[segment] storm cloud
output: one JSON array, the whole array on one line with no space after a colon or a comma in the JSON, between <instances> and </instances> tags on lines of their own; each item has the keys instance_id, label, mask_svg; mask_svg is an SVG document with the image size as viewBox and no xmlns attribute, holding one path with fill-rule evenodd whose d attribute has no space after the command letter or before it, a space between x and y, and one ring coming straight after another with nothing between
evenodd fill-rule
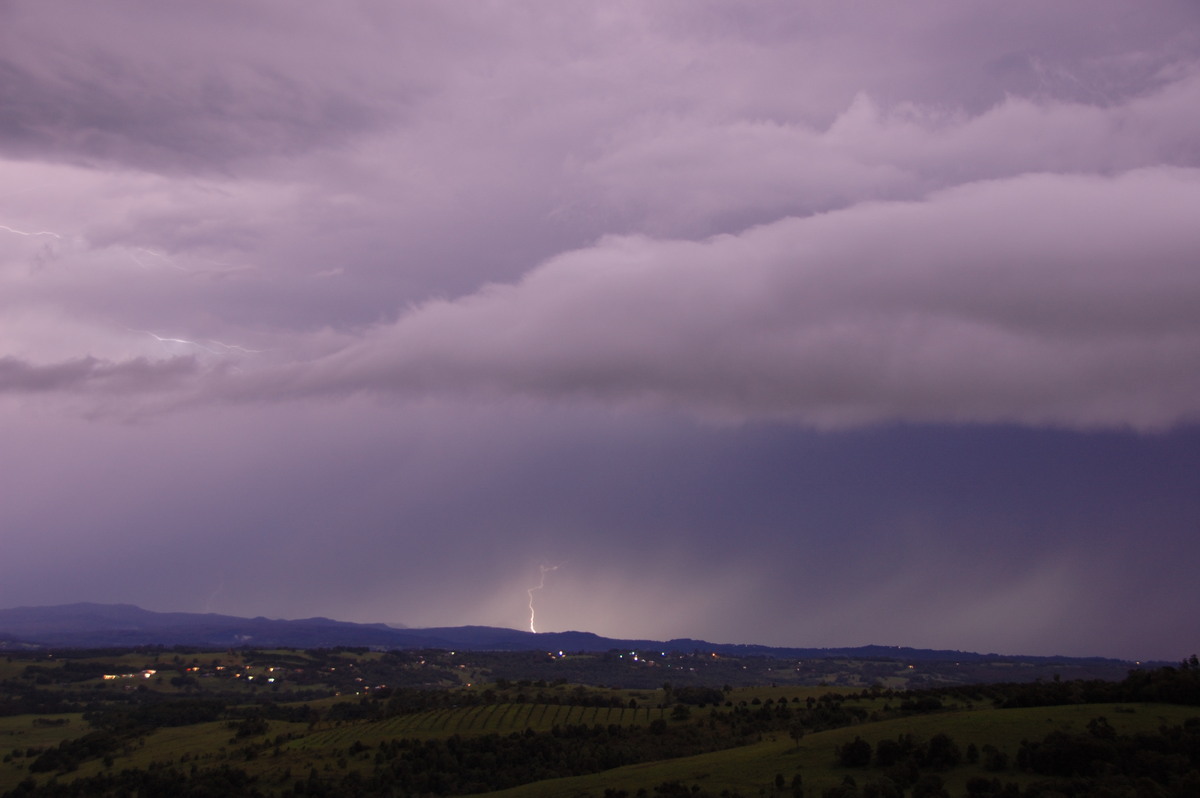
<instances>
[{"instance_id":1,"label":"storm cloud","mask_svg":"<svg viewBox=\"0 0 1200 798\"><path fill-rule=\"evenodd\" d=\"M1200 12L1188 1L1134 9L1123 3L734 3L474 4L354 2L320 9L272 1L176 6L126 0L100 8L54 1L0 3L0 422L6 483L20 488L0 511L5 547L0 604L119 599L160 609L520 626L541 564L563 562L539 597L544 628L812 645L870 643L1176 658L1200 628L1162 599L1190 581L1178 564L1196 558L1195 428L1200 408Z\"/></svg>"},{"instance_id":2,"label":"storm cloud","mask_svg":"<svg viewBox=\"0 0 1200 798\"><path fill-rule=\"evenodd\" d=\"M1039 174L959 186L916 202L886 202L762 225L741 233L696 241L612 237L544 263L515 284L488 286L466 298L428 302L335 355L293 370L300 390L509 390L550 399L639 400L737 419L790 418L823 427L890 421L1023 423L1160 429L1195 419L1200 406L1200 377L1190 365L1200 361L1200 273L1194 268L1200 233L1190 222L1200 204L1200 172L1186 169L1151 169L1110 177ZM264 391L289 384L277 374L268 375Z\"/></svg>"}]
</instances>

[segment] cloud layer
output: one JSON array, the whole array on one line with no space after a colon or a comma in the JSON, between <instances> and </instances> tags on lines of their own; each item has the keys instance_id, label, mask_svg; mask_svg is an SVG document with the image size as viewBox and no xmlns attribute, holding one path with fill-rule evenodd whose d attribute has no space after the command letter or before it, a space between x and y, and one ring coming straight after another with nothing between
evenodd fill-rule
<instances>
[{"instance_id":1,"label":"cloud layer","mask_svg":"<svg viewBox=\"0 0 1200 798\"><path fill-rule=\"evenodd\" d=\"M269 0L184 6L129 0L99 6L0 1L0 484L16 486L1 510L0 604L114 599L170 608L430 623L491 622L519 627L541 562L568 562L542 596L547 629L582 625L607 634L688 635L800 644L885 643L1046 651L1065 641L1078 653L1168 654L1200 628L1164 598L1192 583L1180 564L1196 560L1195 427L1200 406L1200 225L1200 12L1187 0L1134 9L1124 2L729 3L725 2L455 4L361 0L318 9Z\"/></svg>"},{"instance_id":2,"label":"cloud layer","mask_svg":"<svg viewBox=\"0 0 1200 798\"><path fill-rule=\"evenodd\" d=\"M8 52L4 168L26 195L5 209L7 303L26 315L9 333L28 374L97 356L105 368L61 384L63 389L105 391L105 369L131 369L138 358L221 354L238 358L237 368L198 372L189 393L279 400L300 393L474 391L662 405L721 419L784 419L826 427L900 420L1163 428L1195 419L1195 273L1186 260L1197 247L1187 209L1195 206L1200 80L1189 33L1137 30L1124 41L1093 30L1074 34L1067 52L998 51L977 70L974 96L944 85L941 102L925 97L932 81L901 97L891 76L826 49L826 37L848 25L839 14L789 16L787 41L808 41L861 82L801 79L793 92L758 87L767 71L815 66L749 19L714 40L729 18L716 6L682 29L667 9L540 17L532 29L502 24L494 41L478 41L484 20L423 6L399 20L369 4L350 14L297 20L294 36L327 24L331 40L313 64L275 41L276 9L268 4L239 12L246 26L214 50L201 50L220 17L177 17L157 8L137 25L162 31L198 24L191 70L167 70L181 54L158 43L134 48L139 29L99 36L81 20L61 29L29 7L10 12L31 33ZM905 46L966 35L996 48L973 21L942 8ZM376 22L402 30L416 50L388 62L369 29ZM417 43L422 30L483 47L460 63ZM43 327L78 329L87 347L46 346ZM929 77L931 68L902 46L892 57ZM148 393L181 384L149 380ZM979 58L943 47L952 61Z\"/></svg>"},{"instance_id":3,"label":"cloud layer","mask_svg":"<svg viewBox=\"0 0 1200 798\"><path fill-rule=\"evenodd\" d=\"M888 421L1012 423L1161 428L1196 419L1200 406L1200 377L1189 365L1200 361L1200 273L1193 267L1200 234L1190 221L1200 202L1200 170L1158 167L1109 177L1037 174L975 183L936 193L922 201L869 203L806 218L791 218L694 243L623 235L556 257L511 285L491 285L461 300L428 302L331 357L292 370L296 390L488 390L546 397L649 402L732 418L786 418L826 427ZM261 390L290 389L287 378L268 372Z\"/></svg>"}]
</instances>

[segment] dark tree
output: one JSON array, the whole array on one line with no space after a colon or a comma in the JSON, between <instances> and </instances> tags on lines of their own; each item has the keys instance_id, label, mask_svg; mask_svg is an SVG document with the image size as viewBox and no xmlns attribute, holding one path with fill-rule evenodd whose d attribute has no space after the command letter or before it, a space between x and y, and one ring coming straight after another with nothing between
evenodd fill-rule
<instances>
[{"instance_id":1,"label":"dark tree","mask_svg":"<svg viewBox=\"0 0 1200 798\"><path fill-rule=\"evenodd\" d=\"M837 751L839 765L846 767L865 767L870 764L872 750L871 745L860 737L856 736L853 740L839 747Z\"/></svg>"}]
</instances>

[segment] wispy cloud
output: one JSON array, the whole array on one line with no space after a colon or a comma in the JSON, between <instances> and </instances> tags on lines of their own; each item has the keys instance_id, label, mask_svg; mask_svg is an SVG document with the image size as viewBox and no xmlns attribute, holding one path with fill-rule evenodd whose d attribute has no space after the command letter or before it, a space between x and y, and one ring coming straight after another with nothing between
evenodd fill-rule
<instances>
[{"instance_id":1,"label":"wispy cloud","mask_svg":"<svg viewBox=\"0 0 1200 798\"><path fill-rule=\"evenodd\" d=\"M141 358L120 362L109 362L90 357L52 364L35 364L11 357L0 358L0 393L38 393L72 391L99 395L120 394L148 394L179 386L184 380L197 372L197 364L194 358L177 356L166 360L153 361Z\"/></svg>"}]
</instances>

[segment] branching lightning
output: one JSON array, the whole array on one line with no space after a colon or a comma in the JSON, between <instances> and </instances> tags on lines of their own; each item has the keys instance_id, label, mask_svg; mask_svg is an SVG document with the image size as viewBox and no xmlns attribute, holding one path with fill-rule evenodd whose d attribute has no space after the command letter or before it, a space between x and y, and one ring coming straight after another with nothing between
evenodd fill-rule
<instances>
[{"instance_id":1,"label":"branching lightning","mask_svg":"<svg viewBox=\"0 0 1200 798\"><path fill-rule=\"evenodd\" d=\"M528 606L530 613L529 628L532 633L537 633L534 622L535 618L534 601L534 592L545 588L546 573L555 571L561 566L557 565L550 566L540 565L540 579L539 584L528 589L529 602Z\"/></svg>"},{"instance_id":2,"label":"branching lightning","mask_svg":"<svg viewBox=\"0 0 1200 798\"><path fill-rule=\"evenodd\" d=\"M153 332L129 329L132 332L138 332L150 336L160 343L167 344L181 344L196 347L212 354L220 354L217 350L211 349L198 342L186 339L159 336Z\"/></svg>"},{"instance_id":3,"label":"branching lightning","mask_svg":"<svg viewBox=\"0 0 1200 798\"><path fill-rule=\"evenodd\" d=\"M200 342L187 339L161 336L149 331L125 328L129 331L146 335L163 344L179 344L196 347L215 356L223 353L217 349L213 349ZM227 352L236 352L250 354L260 353L265 350L252 349L236 344L229 344L211 339L206 339L206 343L214 345Z\"/></svg>"},{"instance_id":4,"label":"branching lightning","mask_svg":"<svg viewBox=\"0 0 1200 798\"><path fill-rule=\"evenodd\" d=\"M266 350L251 349L237 344L228 344L212 339L207 339L208 342L229 351L234 351L242 353L253 354L261 353Z\"/></svg>"},{"instance_id":5,"label":"branching lightning","mask_svg":"<svg viewBox=\"0 0 1200 798\"><path fill-rule=\"evenodd\" d=\"M139 252L145 253L162 261L167 266L176 270L186 272L189 270L175 263L171 258L164 254L144 247L136 247L129 251L130 256L142 269L148 269L147 264L136 254Z\"/></svg>"},{"instance_id":6,"label":"branching lightning","mask_svg":"<svg viewBox=\"0 0 1200 798\"><path fill-rule=\"evenodd\" d=\"M145 247L126 246L121 250L145 272L155 268L163 267L194 276L214 275L221 276L252 269L252 266L239 266L223 261L191 255L187 258L189 263L211 264L211 267L183 265L170 255ZM147 258L152 258L154 261L148 262Z\"/></svg>"}]
</instances>

